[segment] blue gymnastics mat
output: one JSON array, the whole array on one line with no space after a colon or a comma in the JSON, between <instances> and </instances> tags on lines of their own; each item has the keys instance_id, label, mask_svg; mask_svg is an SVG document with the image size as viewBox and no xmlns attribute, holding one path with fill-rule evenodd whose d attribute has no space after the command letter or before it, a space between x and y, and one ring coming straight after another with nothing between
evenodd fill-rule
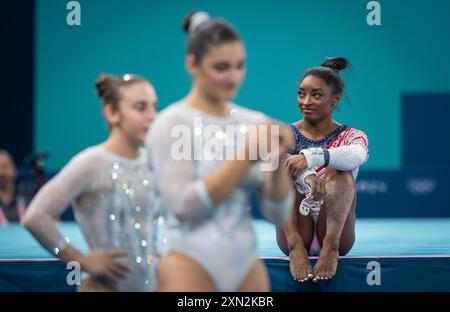
<instances>
[{"instance_id":1,"label":"blue gymnastics mat","mask_svg":"<svg viewBox=\"0 0 450 312\"><path fill-rule=\"evenodd\" d=\"M336 277L328 281L322 281L316 284L309 282L301 284L293 280L290 274L288 258L280 251L276 243L274 226L262 220L253 221L258 240L258 253L267 265L273 291L442 291L450 291L450 219L358 219L356 226L356 242L350 253L340 259ZM68 271L63 263L57 260L40 246L27 231L18 225L11 225L0 229L0 291L74 291L75 287L66 285L66 277ZM76 223L66 222L59 225L61 231L80 251L87 252L87 247ZM375 271L379 274L379 283L370 282ZM316 262L316 257L311 257L312 264ZM374 262L378 266L374 270Z\"/></svg>"}]
</instances>

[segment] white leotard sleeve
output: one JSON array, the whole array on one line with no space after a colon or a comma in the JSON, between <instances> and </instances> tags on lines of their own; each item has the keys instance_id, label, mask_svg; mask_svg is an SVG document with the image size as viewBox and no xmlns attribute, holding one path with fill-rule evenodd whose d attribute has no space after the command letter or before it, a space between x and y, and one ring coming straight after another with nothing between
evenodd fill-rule
<instances>
[{"instance_id":1,"label":"white leotard sleeve","mask_svg":"<svg viewBox=\"0 0 450 312\"><path fill-rule=\"evenodd\" d=\"M337 169L343 171L355 170L367 161L369 154L367 137L364 132L354 129L350 129L346 135L340 146L331 147L327 149L320 147L313 147L302 150L301 153L305 155L309 170L310 169L326 165ZM329 157L328 164L326 164L327 152Z\"/></svg>"},{"instance_id":2,"label":"white leotard sleeve","mask_svg":"<svg viewBox=\"0 0 450 312\"><path fill-rule=\"evenodd\" d=\"M66 246L66 242L58 231L56 218L60 216L74 199L85 190L89 189L92 178L92 168L95 168L95 163L90 162L85 156L80 154L73 158L56 176L43 186L33 199L30 204L24 217L22 223L46 249L55 254L58 254Z\"/></svg>"},{"instance_id":3,"label":"white leotard sleeve","mask_svg":"<svg viewBox=\"0 0 450 312\"><path fill-rule=\"evenodd\" d=\"M289 217L290 213L290 209L291 209L295 199L295 194L293 190L291 190L286 198L281 201L277 202L272 201L266 194L262 194L261 205L261 211L266 219L274 224L279 225L284 225L287 221Z\"/></svg>"},{"instance_id":4,"label":"white leotard sleeve","mask_svg":"<svg viewBox=\"0 0 450 312\"><path fill-rule=\"evenodd\" d=\"M180 140L175 134L178 125L182 131L192 134L191 130L184 122L180 122L175 114L167 114L157 118L147 139L147 145L152 147L150 152L149 159L151 159L155 173L157 187L159 191L162 200L180 220L189 220L202 218L209 213L212 207L212 203L205 185L201 177L196 177L194 169L194 164L193 157L188 157L191 159L178 159L172 154L175 150L176 146L181 147L175 143ZM187 143L191 144L190 139Z\"/></svg>"},{"instance_id":5,"label":"white leotard sleeve","mask_svg":"<svg viewBox=\"0 0 450 312\"><path fill-rule=\"evenodd\" d=\"M329 166L336 168L338 170L344 171L353 170L361 165L367 161L368 157L368 153L367 148L361 145L357 144L353 144L351 145L343 146L332 148L328 150L330 155Z\"/></svg>"}]
</instances>

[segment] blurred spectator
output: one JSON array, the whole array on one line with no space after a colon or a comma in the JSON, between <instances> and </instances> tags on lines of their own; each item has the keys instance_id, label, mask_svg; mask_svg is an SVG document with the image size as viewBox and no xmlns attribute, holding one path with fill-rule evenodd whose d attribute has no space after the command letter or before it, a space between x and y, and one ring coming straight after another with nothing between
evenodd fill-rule
<instances>
[{"instance_id":1,"label":"blurred spectator","mask_svg":"<svg viewBox=\"0 0 450 312\"><path fill-rule=\"evenodd\" d=\"M9 224L7 223L19 222L25 213L26 207L26 201L24 197L17 192L16 182L17 178L17 172L14 161L8 152L0 149L0 227Z\"/></svg>"}]
</instances>

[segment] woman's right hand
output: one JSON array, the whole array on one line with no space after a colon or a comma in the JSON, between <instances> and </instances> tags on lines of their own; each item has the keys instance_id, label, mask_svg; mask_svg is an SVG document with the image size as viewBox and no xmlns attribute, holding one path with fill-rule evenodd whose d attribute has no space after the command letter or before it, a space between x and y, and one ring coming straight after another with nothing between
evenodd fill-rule
<instances>
[{"instance_id":1,"label":"woman's right hand","mask_svg":"<svg viewBox=\"0 0 450 312\"><path fill-rule=\"evenodd\" d=\"M252 155L257 157L249 160L260 160L263 158L268 158L268 154L276 153L279 158L292 150L295 145L295 138L291 130L287 126L272 120L268 120L267 122L259 125L252 131L248 134L246 142L246 155ZM249 153L249 150L253 148L256 149ZM277 129L272 126L278 127L276 132L272 132ZM273 151L272 148L276 148Z\"/></svg>"},{"instance_id":2,"label":"woman's right hand","mask_svg":"<svg viewBox=\"0 0 450 312\"><path fill-rule=\"evenodd\" d=\"M319 201L324 199L326 194L325 184L324 180L315 175L308 175L305 179L305 183L309 185L311 189L310 194L311 198L316 201Z\"/></svg>"},{"instance_id":3,"label":"woman's right hand","mask_svg":"<svg viewBox=\"0 0 450 312\"><path fill-rule=\"evenodd\" d=\"M94 277L105 277L113 282L117 282L119 278L120 279L124 279L131 270L129 266L124 263L118 258L122 257L127 256L128 252L124 249L109 249L111 250L97 251L90 251L82 260L81 265L83 270L90 274Z\"/></svg>"}]
</instances>

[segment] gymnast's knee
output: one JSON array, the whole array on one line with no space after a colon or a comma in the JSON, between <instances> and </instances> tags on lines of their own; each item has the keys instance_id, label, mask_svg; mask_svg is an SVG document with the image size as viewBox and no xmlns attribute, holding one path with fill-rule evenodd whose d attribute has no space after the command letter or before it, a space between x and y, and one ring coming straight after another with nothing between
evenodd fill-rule
<instances>
[{"instance_id":1,"label":"gymnast's knee","mask_svg":"<svg viewBox=\"0 0 450 312\"><path fill-rule=\"evenodd\" d=\"M348 254L352 248L354 244L355 239L354 238L344 242L343 243L342 238L339 245L338 253L339 251L339 256L344 256Z\"/></svg>"},{"instance_id":2,"label":"gymnast's knee","mask_svg":"<svg viewBox=\"0 0 450 312\"><path fill-rule=\"evenodd\" d=\"M286 236L282 227L276 227L276 240L279 247L282 252L287 256L289 255L289 249L287 240Z\"/></svg>"}]
</instances>

